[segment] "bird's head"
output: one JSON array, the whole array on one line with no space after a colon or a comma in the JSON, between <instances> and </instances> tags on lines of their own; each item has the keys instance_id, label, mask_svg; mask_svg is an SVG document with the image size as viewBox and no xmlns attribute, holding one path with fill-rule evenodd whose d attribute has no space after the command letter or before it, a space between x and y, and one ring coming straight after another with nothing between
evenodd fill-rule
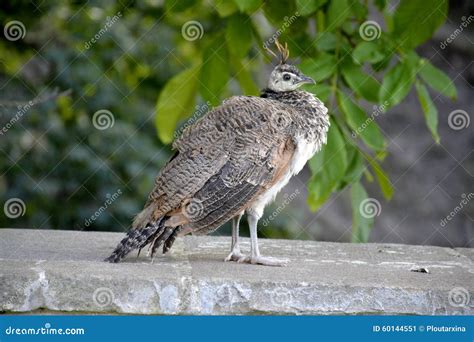
<instances>
[{"instance_id":1,"label":"bird's head","mask_svg":"<svg viewBox=\"0 0 474 342\"><path fill-rule=\"evenodd\" d=\"M289 51L286 43L283 47L277 40L275 44L278 50L279 56L278 56L272 51L266 47L267 51L279 59L279 63L273 70L270 76L268 84L268 88L274 91L279 92L291 91L295 90L304 84L314 84L315 82L313 79L305 75L295 66L287 63L289 56Z\"/></svg>"},{"instance_id":2,"label":"bird's head","mask_svg":"<svg viewBox=\"0 0 474 342\"><path fill-rule=\"evenodd\" d=\"M295 90L304 84L314 84L315 82L313 79L303 74L299 69L292 65L288 64L281 64L276 66L272 72L268 84L268 88L274 91L279 92L291 91Z\"/></svg>"}]
</instances>

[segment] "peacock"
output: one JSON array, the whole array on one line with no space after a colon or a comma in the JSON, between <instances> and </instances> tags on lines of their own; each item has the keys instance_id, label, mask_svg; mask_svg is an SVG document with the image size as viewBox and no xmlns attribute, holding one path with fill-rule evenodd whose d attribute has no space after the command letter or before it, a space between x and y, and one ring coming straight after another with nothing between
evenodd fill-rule
<instances>
[{"instance_id":1,"label":"peacock","mask_svg":"<svg viewBox=\"0 0 474 342\"><path fill-rule=\"evenodd\" d=\"M232 219L232 234L231 251L224 261L274 266L285 266L289 260L260 255L257 233L257 224L267 206L292 177L300 172L308 160L326 144L328 130L330 125L328 111L324 104L310 92L299 90L302 85L315 83L313 79L305 75L294 65L288 63L289 51L287 46L276 42L278 63L270 74L268 84L259 97L253 96L232 96L183 131L181 136L172 143L175 153L157 175L154 186L142 211L135 217L131 229L106 261L118 262L134 249L141 249L148 245L151 258L162 245L163 254L169 251L177 237L189 234L202 235L211 233ZM250 230L251 249L249 255L242 254L239 242L239 224L245 212Z\"/></svg>"}]
</instances>

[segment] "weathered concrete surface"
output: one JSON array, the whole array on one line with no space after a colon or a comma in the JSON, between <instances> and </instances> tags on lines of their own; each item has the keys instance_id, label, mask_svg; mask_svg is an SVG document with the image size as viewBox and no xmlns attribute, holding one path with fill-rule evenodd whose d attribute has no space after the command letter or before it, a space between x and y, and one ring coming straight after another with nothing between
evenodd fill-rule
<instances>
[{"instance_id":1,"label":"weathered concrete surface","mask_svg":"<svg viewBox=\"0 0 474 342\"><path fill-rule=\"evenodd\" d=\"M152 265L145 255L136 258L135 254L119 264L102 263L124 234L63 231L0 229L0 311L29 312L40 309L65 312L141 313L152 314L410 314L474 314L474 254L472 249L455 249L432 247L374 244L349 244L303 241L261 240L262 254L292 259L288 267L278 268L222 262L229 249L230 238L206 237L189 237L178 240L169 255L158 256ZM248 252L249 245L246 239L242 248ZM413 272L423 268L430 273Z\"/></svg>"}]
</instances>

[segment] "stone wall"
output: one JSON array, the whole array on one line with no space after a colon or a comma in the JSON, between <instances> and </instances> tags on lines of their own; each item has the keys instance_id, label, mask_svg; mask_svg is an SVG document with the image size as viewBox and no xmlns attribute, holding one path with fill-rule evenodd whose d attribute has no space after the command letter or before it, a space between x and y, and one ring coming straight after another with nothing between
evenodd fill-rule
<instances>
[{"instance_id":1,"label":"stone wall","mask_svg":"<svg viewBox=\"0 0 474 342\"><path fill-rule=\"evenodd\" d=\"M160 314L424 314L433 315L474 314L474 249L378 244L355 244L261 239L262 254L291 259L288 267L270 267L222 262L229 250L230 238L216 237L188 237L178 240L169 255L158 255L152 264L144 252L138 259L135 252L120 264L109 264L102 261L111 252L123 235L115 233L14 229L0 229L0 310L6 312L19 312L28 313L43 310L56 312ZM244 253L250 249L246 238L243 244Z\"/></svg>"}]
</instances>

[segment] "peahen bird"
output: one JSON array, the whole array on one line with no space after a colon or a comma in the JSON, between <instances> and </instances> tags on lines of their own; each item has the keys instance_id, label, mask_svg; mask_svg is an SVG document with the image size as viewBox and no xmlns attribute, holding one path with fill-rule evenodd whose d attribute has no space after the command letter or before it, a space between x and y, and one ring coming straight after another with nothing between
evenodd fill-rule
<instances>
[{"instance_id":1,"label":"peahen bird","mask_svg":"<svg viewBox=\"0 0 474 342\"><path fill-rule=\"evenodd\" d=\"M246 96L235 96L226 100L195 123L184 130L181 137L174 141L173 148L177 151L156 177L155 185L143 209L134 219L132 228L106 261L118 262L131 251L149 245L152 258L160 246L165 254L172 246L176 238L190 233L200 235L210 233L232 219L232 237L231 252L224 260L283 267L288 261L260 255L257 237L257 223L262 216L265 207L287 183L291 177L301 171L308 160L326 143L329 120L327 109L319 99L309 92L297 90L301 85L315 82L288 62L289 52L287 46L276 43L279 54L279 63L271 73L267 88L263 90L260 97ZM242 254L239 243L239 223L243 213L247 214L251 239L251 251L249 256Z\"/></svg>"}]
</instances>

